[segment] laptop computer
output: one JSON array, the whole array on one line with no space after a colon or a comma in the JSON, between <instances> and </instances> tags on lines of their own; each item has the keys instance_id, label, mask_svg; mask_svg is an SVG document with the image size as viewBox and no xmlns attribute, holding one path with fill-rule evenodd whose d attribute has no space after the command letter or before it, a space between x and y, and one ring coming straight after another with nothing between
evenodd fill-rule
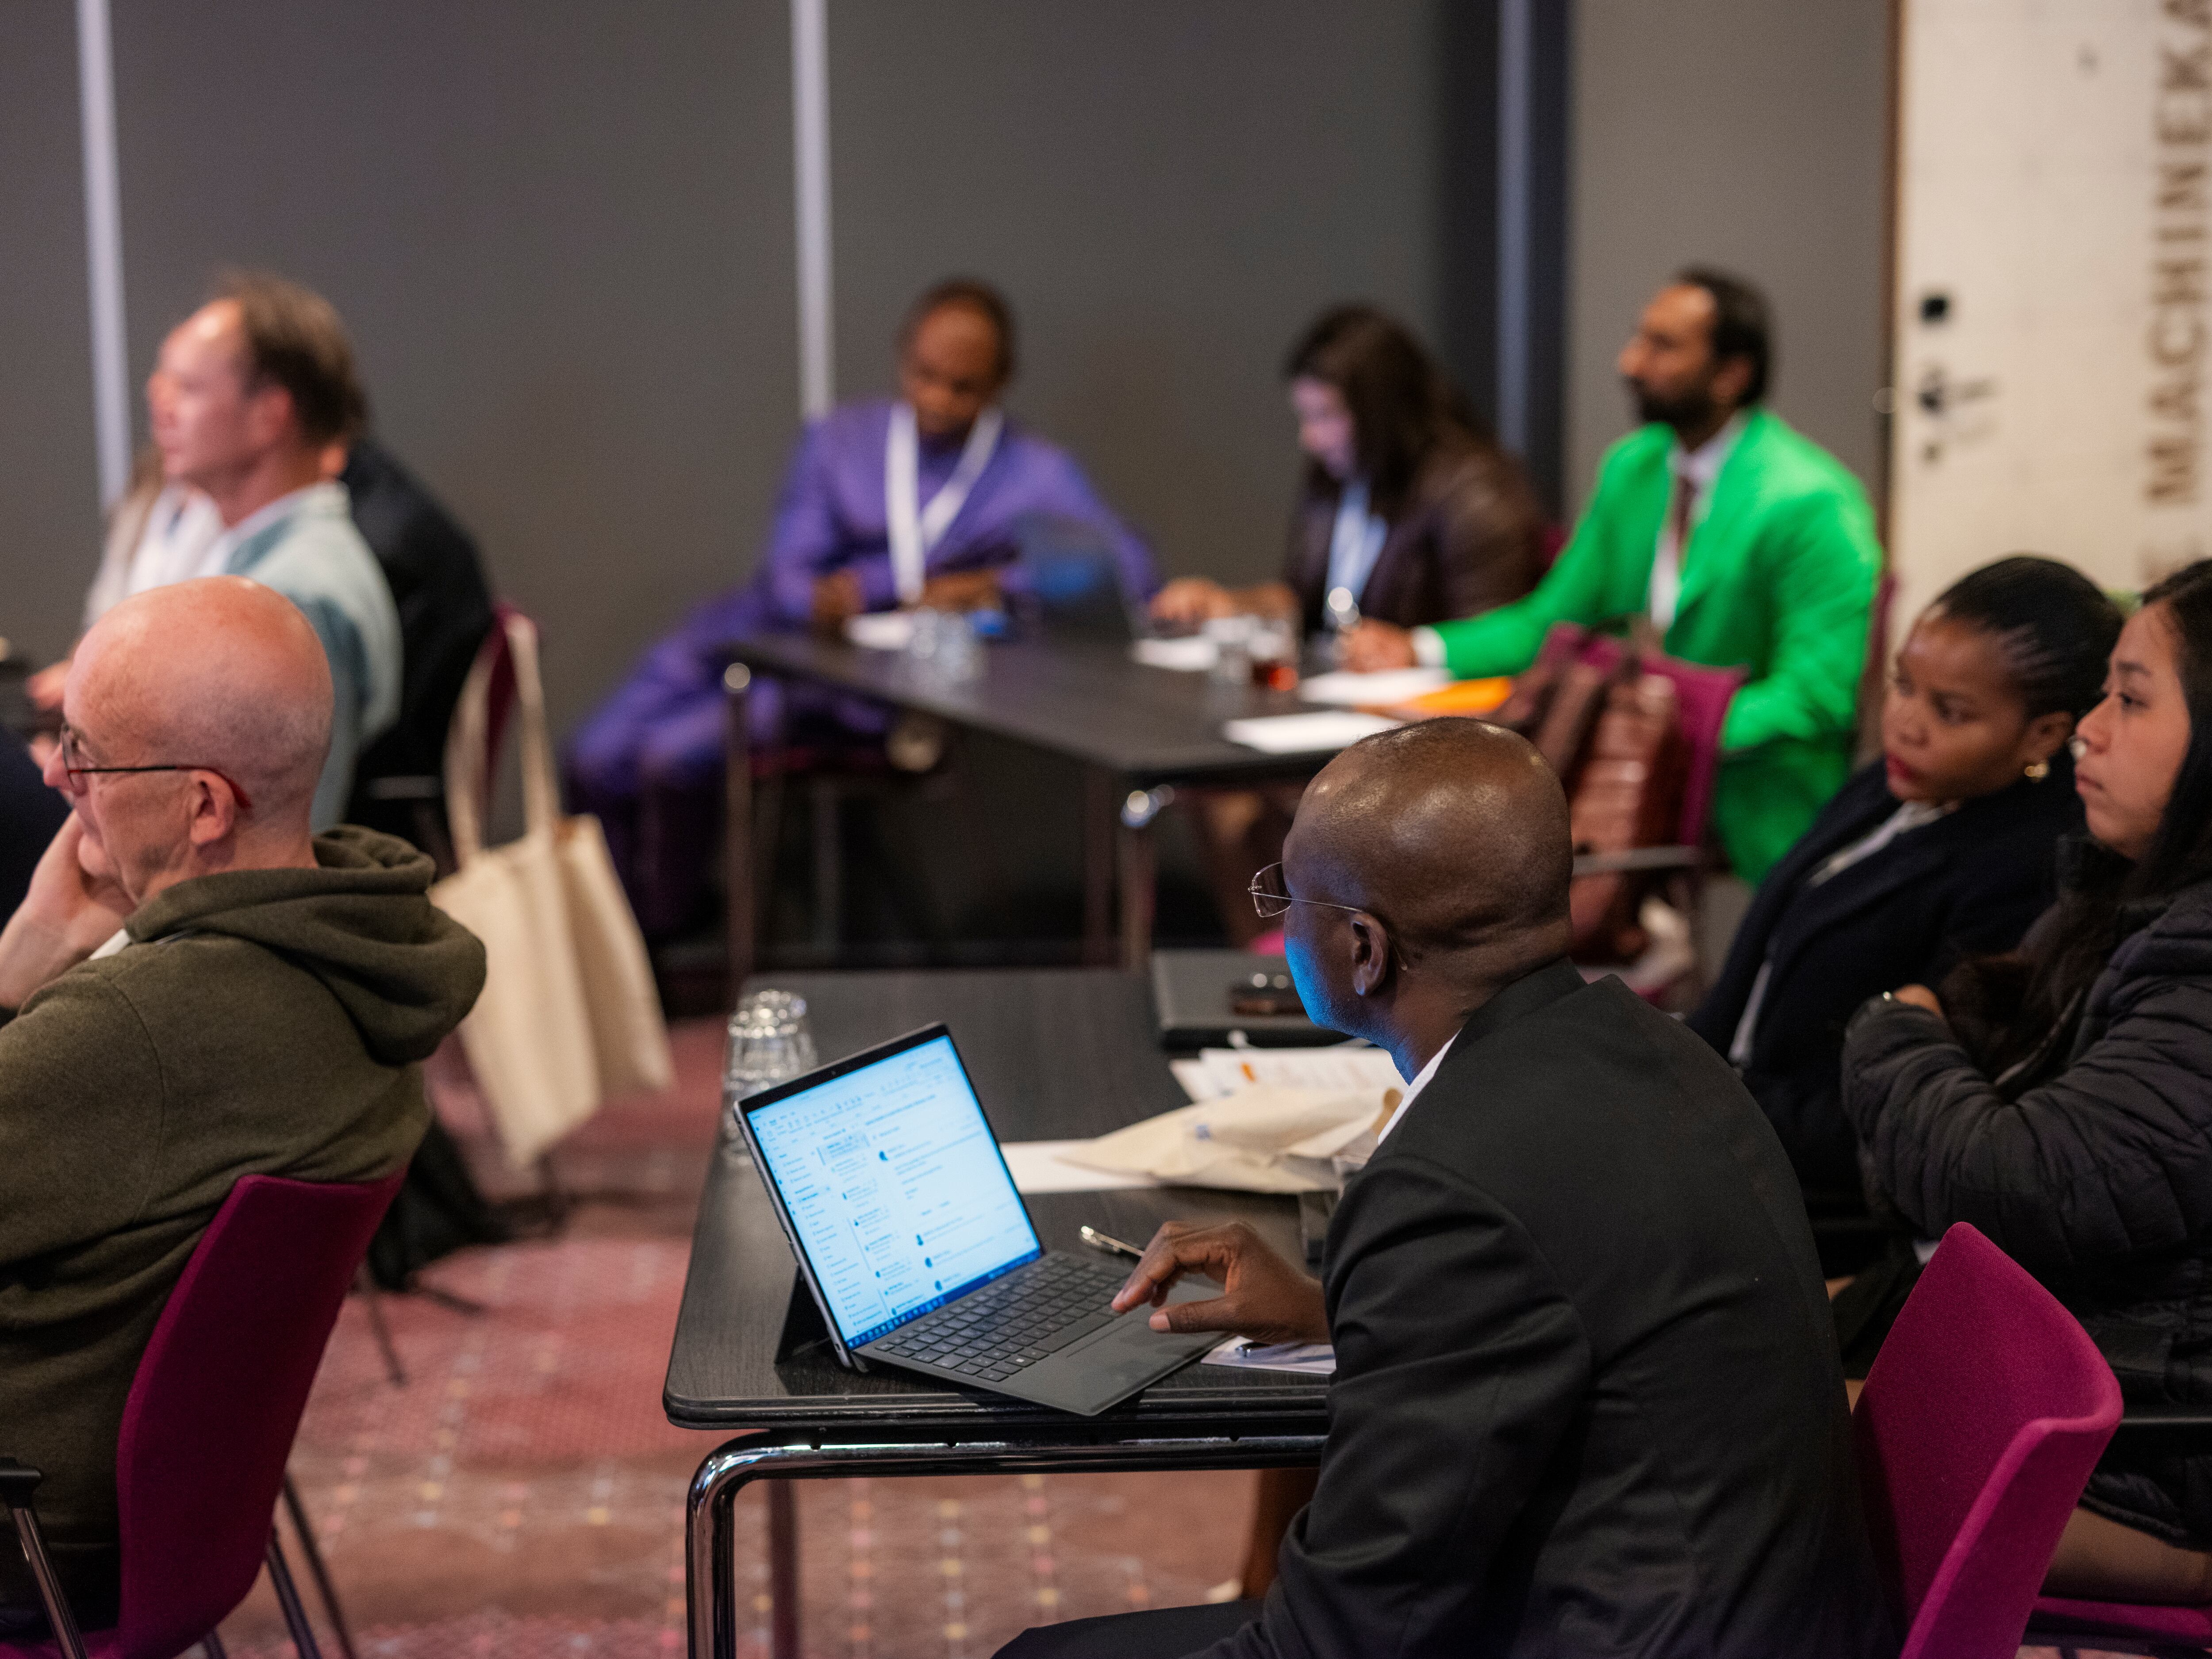
<instances>
[{"instance_id":1,"label":"laptop computer","mask_svg":"<svg viewBox=\"0 0 2212 1659\"><path fill-rule=\"evenodd\" d=\"M1165 1334L1151 1330L1146 1307L1116 1316L1109 1304L1128 1267L1043 1249L950 1033L938 1023L747 1098L738 1108L740 1127L842 1364L862 1371L881 1363L1078 1413L1093 1416L1170 1373L1222 1340L1218 1333ZM1170 1299L1201 1299L1218 1292L1204 1280L1185 1279Z\"/></svg>"}]
</instances>

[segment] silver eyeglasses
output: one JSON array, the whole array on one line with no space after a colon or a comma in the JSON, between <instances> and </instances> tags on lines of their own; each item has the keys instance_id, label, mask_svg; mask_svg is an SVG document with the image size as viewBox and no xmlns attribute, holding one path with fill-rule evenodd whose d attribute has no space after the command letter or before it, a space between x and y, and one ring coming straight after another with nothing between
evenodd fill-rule
<instances>
[{"instance_id":1,"label":"silver eyeglasses","mask_svg":"<svg viewBox=\"0 0 2212 1659\"><path fill-rule=\"evenodd\" d=\"M1276 861L1256 872L1248 890L1258 915L1263 919L1273 919L1285 914L1291 904L1301 903L1341 909L1356 914L1373 914L1362 908L1326 901L1299 898L1288 892L1282 864Z\"/></svg>"}]
</instances>

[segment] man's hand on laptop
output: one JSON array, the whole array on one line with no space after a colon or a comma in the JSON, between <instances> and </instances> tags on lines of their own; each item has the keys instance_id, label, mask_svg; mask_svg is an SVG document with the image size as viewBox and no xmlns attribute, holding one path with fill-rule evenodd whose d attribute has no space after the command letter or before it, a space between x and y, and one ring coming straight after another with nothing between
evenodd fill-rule
<instances>
[{"instance_id":1,"label":"man's hand on laptop","mask_svg":"<svg viewBox=\"0 0 2212 1659\"><path fill-rule=\"evenodd\" d=\"M0 933L0 1007L18 1008L35 990L82 960L115 933L132 908L114 882L92 877L84 871L78 857L83 826L74 812L66 818L36 867L25 899Z\"/></svg>"},{"instance_id":2,"label":"man's hand on laptop","mask_svg":"<svg viewBox=\"0 0 2212 1659\"><path fill-rule=\"evenodd\" d=\"M1112 1305L1120 1313L1149 1302L1155 1308L1149 1322L1157 1330L1176 1332L1220 1330L1268 1344L1290 1342L1322 1343L1329 1340L1322 1285L1269 1248L1249 1224L1242 1222L1199 1228L1172 1222L1162 1225ZM1199 1273L1224 1285L1224 1294L1214 1298L1170 1304L1164 1298L1186 1273Z\"/></svg>"}]
</instances>

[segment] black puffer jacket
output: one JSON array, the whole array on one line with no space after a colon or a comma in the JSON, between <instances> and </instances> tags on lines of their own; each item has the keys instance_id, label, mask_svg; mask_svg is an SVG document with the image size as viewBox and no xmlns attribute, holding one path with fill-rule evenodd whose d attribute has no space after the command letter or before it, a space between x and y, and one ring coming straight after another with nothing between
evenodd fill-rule
<instances>
[{"instance_id":1,"label":"black puffer jacket","mask_svg":"<svg viewBox=\"0 0 2212 1659\"><path fill-rule=\"evenodd\" d=\"M2133 1402L2212 1403L2212 883L2122 915L2123 939L2088 992L2063 1066L2008 1103L1941 1018L1905 1005L1871 1001L1851 1021L1843 1054L1844 1105L1865 1147L1869 1179L1928 1238L1960 1220L1974 1224L2051 1288L2094 1336ZM2132 1462L2109 1453L2090 1485L2090 1505L2181 1544L2212 1545L2212 1456Z\"/></svg>"}]
</instances>

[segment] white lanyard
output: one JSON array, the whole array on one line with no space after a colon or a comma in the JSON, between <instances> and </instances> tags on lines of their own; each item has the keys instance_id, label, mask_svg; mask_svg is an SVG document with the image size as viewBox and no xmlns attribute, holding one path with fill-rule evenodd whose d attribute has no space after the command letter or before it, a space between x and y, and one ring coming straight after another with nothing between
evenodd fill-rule
<instances>
[{"instance_id":1,"label":"white lanyard","mask_svg":"<svg viewBox=\"0 0 2212 1659\"><path fill-rule=\"evenodd\" d=\"M1355 609L1389 534L1386 522L1369 512L1369 489L1364 479L1355 479L1344 485L1333 529L1327 581L1330 596L1344 590Z\"/></svg>"},{"instance_id":2,"label":"white lanyard","mask_svg":"<svg viewBox=\"0 0 2212 1659\"><path fill-rule=\"evenodd\" d=\"M918 507L918 431L912 405L901 400L891 410L885 459L885 493L888 534L895 586L902 605L917 603L924 587L926 556L939 543L992 457L1004 422L996 407L988 408L975 420L956 470L922 511Z\"/></svg>"}]
</instances>

